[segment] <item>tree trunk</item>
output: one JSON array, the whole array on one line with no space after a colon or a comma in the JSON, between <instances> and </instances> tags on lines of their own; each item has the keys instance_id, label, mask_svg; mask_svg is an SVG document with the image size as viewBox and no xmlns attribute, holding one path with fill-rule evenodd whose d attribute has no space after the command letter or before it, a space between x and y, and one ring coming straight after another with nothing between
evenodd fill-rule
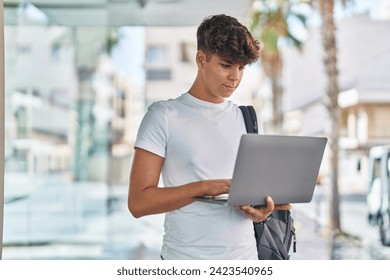
<instances>
[{"instance_id":1,"label":"tree trunk","mask_svg":"<svg viewBox=\"0 0 390 280\"><path fill-rule=\"evenodd\" d=\"M277 133L281 134L283 131L283 96L282 75L281 77L283 64L281 55L278 51L270 53L264 52L263 55L263 67L267 76L270 78L272 90L272 112L273 110L272 129L273 133Z\"/></svg>"},{"instance_id":2,"label":"tree trunk","mask_svg":"<svg viewBox=\"0 0 390 280\"><path fill-rule=\"evenodd\" d=\"M341 230L339 203L338 176L339 141L340 119L340 109L338 105L338 97L339 91L337 61L337 50L335 33L336 29L334 19L334 0L319 0L320 11L322 20L322 25L321 29L324 54L324 64L327 77L327 83L325 101L326 108L329 114L330 122L329 144L330 148L331 156L330 162L331 166L330 180L331 184L330 215L330 229L340 232Z\"/></svg>"},{"instance_id":3,"label":"tree trunk","mask_svg":"<svg viewBox=\"0 0 390 280\"><path fill-rule=\"evenodd\" d=\"M283 94L282 81L281 75L277 75L277 76L272 77L271 82L272 86L272 90L273 96L272 94L273 102L272 100L273 112L273 132L282 134L283 132Z\"/></svg>"}]
</instances>

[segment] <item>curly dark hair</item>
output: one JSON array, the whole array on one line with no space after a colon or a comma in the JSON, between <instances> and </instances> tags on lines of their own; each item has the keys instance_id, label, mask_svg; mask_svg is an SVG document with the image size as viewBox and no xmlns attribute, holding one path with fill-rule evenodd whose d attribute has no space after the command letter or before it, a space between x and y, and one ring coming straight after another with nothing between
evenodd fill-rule
<instances>
[{"instance_id":1,"label":"curly dark hair","mask_svg":"<svg viewBox=\"0 0 390 280\"><path fill-rule=\"evenodd\" d=\"M206 54L208 59L215 54L222 58L234 63L245 65L250 64L258 60L260 56L260 45L258 41L254 39L248 29L237 20L236 18L222 14L216 15L205 18L198 28L197 33L197 40L198 50L202 50Z\"/></svg>"}]
</instances>

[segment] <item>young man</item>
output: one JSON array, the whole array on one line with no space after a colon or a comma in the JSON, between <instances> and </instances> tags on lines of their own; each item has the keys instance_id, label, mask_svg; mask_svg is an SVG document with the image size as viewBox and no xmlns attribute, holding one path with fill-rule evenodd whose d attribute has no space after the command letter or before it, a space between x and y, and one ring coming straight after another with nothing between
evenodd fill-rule
<instances>
[{"instance_id":1,"label":"young man","mask_svg":"<svg viewBox=\"0 0 390 280\"><path fill-rule=\"evenodd\" d=\"M247 29L234 18L226 15L215 15L204 20L197 30L198 49L196 59L198 70L195 81L189 90L176 99L157 102L151 105L140 126L135 146L135 151L131 173L128 202L129 209L135 217L166 212L164 225L165 231L161 255L163 259L257 259L256 242L254 236L253 221L258 222L264 220L276 209L289 209L291 205L279 205L275 206L271 198L267 198L267 206L259 209L248 206L231 207L194 201L194 197L207 195L214 196L228 193L241 135L246 133L244 120L239 107L226 99L231 96L240 83L245 66L256 61L260 55L260 48ZM161 172L165 188L157 188Z\"/></svg>"}]
</instances>

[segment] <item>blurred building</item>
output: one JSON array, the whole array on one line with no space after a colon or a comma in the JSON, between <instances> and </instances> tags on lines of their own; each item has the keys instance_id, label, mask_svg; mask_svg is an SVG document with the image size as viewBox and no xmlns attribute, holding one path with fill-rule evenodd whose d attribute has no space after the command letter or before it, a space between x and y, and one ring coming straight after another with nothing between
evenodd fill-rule
<instances>
[{"instance_id":1,"label":"blurred building","mask_svg":"<svg viewBox=\"0 0 390 280\"><path fill-rule=\"evenodd\" d=\"M41 174L69 169L71 165L71 150L67 143L70 136L69 132L72 115L69 109L76 95L77 87L77 79L74 67L74 48L70 42L71 35L65 27L45 27L33 26L20 28L15 26L5 26L5 36L10 39L6 41L6 61L7 81L5 90L7 107L6 114L6 143L5 156L7 170L12 171L25 172Z\"/></svg>"},{"instance_id":2,"label":"blurred building","mask_svg":"<svg viewBox=\"0 0 390 280\"><path fill-rule=\"evenodd\" d=\"M6 68L7 72L6 95L7 107L11 109L6 111L6 171L27 172L31 174L51 174L57 172L67 172L77 180L88 180L115 183L127 183L130 160L137 126L144 107L143 90L133 85L130 78L121 72L106 52L107 28L73 28L53 26L7 26L5 30L7 39L6 44Z\"/></svg>"},{"instance_id":3,"label":"blurred building","mask_svg":"<svg viewBox=\"0 0 390 280\"><path fill-rule=\"evenodd\" d=\"M196 48L196 27L190 26L185 27L147 27L146 32L145 45L146 43L145 58L146 88L145 89L146 104L147 106L156 101L170 98L174 98L185 92L190 88L197 71L197 67L195 62Z\"/></svg>"},{"instance_id":4,"label":"blurred building","mask_svg":"<svg viewBox=\"0 0 390 280\"><path fill-rule=\"evenodd\" d=\"M370 147L381 144L390 143L390 78L390 36L385 35L390 33L390 21L374 21L366 13L337 21L337 37L340 92L339 99L339 104L342 110L341 134L340 145L341 150L340 167L340 192L365 192L366 188L365 184L367 168L367 152ZM326 78L322 60L323 54L319 27L310 29L308 38L301 53L295 50L286 50L284 54L285 64L285 108L287 133L291 134L312 135L326 135L328 131L327 122L327 113L322 101L325 92Z\"/></svg>"}]
</instances>

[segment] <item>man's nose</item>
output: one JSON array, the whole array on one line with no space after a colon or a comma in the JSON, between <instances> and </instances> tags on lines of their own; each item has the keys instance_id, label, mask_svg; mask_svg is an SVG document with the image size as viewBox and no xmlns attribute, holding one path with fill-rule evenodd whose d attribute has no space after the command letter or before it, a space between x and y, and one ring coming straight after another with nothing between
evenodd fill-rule
<instances>
[{"instance_id":1,"label":"man's nose","mask_svg":"<svg viewBox=\"0 0 390 280\"><path fill-rule=\"evenodd\" d=\"M238 67L232 67L232 68L229 72L229 77L227 77L231 80L237 81L238 80L240 75L240 71Z\"/></svg>"}]
</instances>

